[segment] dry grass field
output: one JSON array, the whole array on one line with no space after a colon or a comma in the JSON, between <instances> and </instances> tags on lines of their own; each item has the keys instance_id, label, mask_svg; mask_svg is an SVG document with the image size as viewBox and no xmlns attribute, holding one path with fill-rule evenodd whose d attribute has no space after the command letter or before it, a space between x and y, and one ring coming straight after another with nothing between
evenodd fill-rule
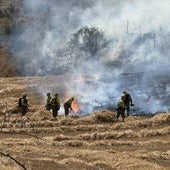
<instances>
[{"instance_id":1,"label":"dry grass field","mask_svg":"<svg viewBox=\"0 0 170 170\"><path fill-rule=\"evenodd\" d=\"M33 40L35 49L37 39L31 35L28 42L28 48L18 45L19 49L11 50L9 47L13 47L13 42L10 41L10 36L24 30L17 30L19 24L23 23L23 29L25 29L24 24L31 30L30 23L37 26L40 23L34 21L44 21L39 25L44 27L44 23L49 23L49 27L45 32L56 30L63 31L67 25L67 19L73 14L67 16L62 10L54 10L57 17L56 24L50 23L53 17L49 12L49 22L46 21L46 14L41 15L41 13L24 12L25 8L24 4L30 5L30 8L36 6L36 1L10 0L0 0L0 170L170 170L170 113L158 113L153 116L148 115L132 116L127 117L124 124L120 119L116 124L114 120L117 113L106 110L100 110L87 115L85 110L83 115L80 113L72 114L65 119L62 105L59 113L58 120L53 121L51 112L45 110L45 96L47 92L51 91L59 93L63 102L66 96L65 91L66 87L63 82L69 82L69 75L21 77L15 77L22 74L23 65L22 60L18 60L18 54L22 56L31 56L35 55L35 50L31 51L29 46ZM29 105L29 111L26 115L22 117L18 106L18 98L26 91ZM166 45L163 49L164 55L160 55L161 63L165 54L165 61L166 62L169 55L169 39L167 39ZM62 2L62 1L41 1L46 3L51 2L51 5L47 6L47 10L55 2ZM146 43L151 42L151 46L153 46L152 37ZM159 29L166 28L166 25L160 25ZM157 36L154 31L154 38L158 39L159 35ZM78 13L86 10L79 8ZM32 65L25 70L29 72L29 68L35 67ZM56 32L50 35L57 35L61 32ZM42 28L42 33L39 29L41 37L44 33ZM162 19L156 15L151 19L158 18ZM128 48L136 44L129 45L125 44ZM82 6L87 3L82 0ZM161 81L160 86L167 81ZM126 28L130 24L127 19L127 23ZM155 12L161 13L158 8ZM147 21L146 14L143 19ZM69 13L70 7L65 13ZM66 20L58 24L62 19ZM16 30L12 32L14 25ZM155 25L153 30L157 31ZM112 22L109 20L109 27ZM65 0L62 4L67 4ZM77 20L73 20L77 25ZM169 19L168 24L167 31L169 27ZM142 40L141 34L139 40ZM51 43L55 38L53 36ZM138 51L135 45L135 51ZM79 5L74 8L78 9ZM48 46L48 42L44 44ZM105 11L100 16L104 15ZM26 28L25 33L28 33ZM145 41L142 46L145 46ZM19 53L14 53L15 50ZM55 50L57 46L55 43ZM140 12L137 8L136 11ZM151 24L145 24L146 26Z\"/></svg>"},{"instance_id":2,"label":"dry grass field","mask_svg":"<svg viewBox=\"0 0 170 170\"><path fill-rule=\"evenodd\" d=\"M115 124L114 119L116 113L104 110L80 117L76 116L71 116L65 119L62 109L59 115L58 120L54 121L51 120L52 116L50 112L46 111L44 107L45 103L42 94L37 92L37 86L42 86L43 89L50 85L54 78L61 82L68 78L67 77L57 76L51 76L47 77L29 77L23 78L19 77L9 78L0 78L0 150L1 154L0 161L0 170L20 170L22 169L33 170L115 170L170 170L170 113L159 113L154 116L131 116L127 117L125 123L121 123L121 119ZM19 110L17 107L17 102L22 92L26 92L28 94L29 108L30 110L25 117L21 117ZM65 89L60 85L50 86L51 89L61 89L61 93Z\"/></svg>"}]
</instances>

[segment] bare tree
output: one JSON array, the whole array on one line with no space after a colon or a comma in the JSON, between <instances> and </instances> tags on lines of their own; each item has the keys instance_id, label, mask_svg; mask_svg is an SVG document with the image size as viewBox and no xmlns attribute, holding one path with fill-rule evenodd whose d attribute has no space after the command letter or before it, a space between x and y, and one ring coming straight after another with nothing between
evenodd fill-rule
<instances>
[{"instance_id":1,"label":"bare tree","mask_svg":"<svg viewBox=\"0 0 170 170\"><path fill-rule=\"evenodd\" d=\"M78 47L79 49L90 53L92 55L90 56L95 56L95 55L100 49L104 48L108 45L108 41L105 39L103 31L99 30L98 28L92 27L83 27L75 33L72 40L71 41L73 42L74 46Z\"/></svg>"}]
</instances>

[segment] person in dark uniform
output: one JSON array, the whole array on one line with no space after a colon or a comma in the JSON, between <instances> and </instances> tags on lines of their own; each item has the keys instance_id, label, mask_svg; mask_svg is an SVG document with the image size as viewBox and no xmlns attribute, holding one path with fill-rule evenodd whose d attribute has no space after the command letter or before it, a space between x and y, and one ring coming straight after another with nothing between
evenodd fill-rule
<instances>
[{"instance_id":1,"label":"person in dark uniform","mask_svg":"<svg viewBox=\"0 0 170 170\"><path fill-rule=\"evenodd\" d=\"M22 98L20 98L20 102L21 114L23 116L25 116L28 110L28 102L26 97L26 93L23 93L22 96Z\"/></svg>"},{"instance_id":2,"label":"person in dark uniform","mask_svg":"<svg viewBox=\"0 0 170 170\"><path fill-rule=\"evenodd\" d=\"M133 104L131 95L125 91L124 92L123 90L122 95L124 94L125 96L125 101L124 99L125 107L125 111L127 115L128 117L130 112L130 107L135 105Z\"/></svg>"}]
</instances>

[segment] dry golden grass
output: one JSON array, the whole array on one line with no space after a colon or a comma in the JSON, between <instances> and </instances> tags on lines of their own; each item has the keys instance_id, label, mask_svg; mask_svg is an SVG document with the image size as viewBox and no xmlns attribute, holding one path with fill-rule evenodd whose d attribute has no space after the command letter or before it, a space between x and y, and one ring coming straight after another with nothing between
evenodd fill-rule
<instances>
[{"instance_id":1,"label":"dry golden grass","mask_svg":"<svg viewBox=\"0 0 170 170\"><path fill-rule=\"evenodd\" d=\"M115 124L114 120L116 113L105 110L102 110L83 117L70 117L66 118L62 115L59 115L58 120L54 121L51 120L52 116L51 113L45 110L42 96L36 90L36 85L42 84L42 86L47 87L56 76L51 76L47 77L33 77L21 78L17 77L11 78L0 78L0 134L0 151L4 153L8 154L17 160L27 168L27 170L53 170L57 169L62 170L77 170L81 169L88 170L144 170L170 170L170 113L160 113L152 117L144 116L133 116L127 117L125 123L119 122ZM21 94L21 93L27 91L30 111L26 116L21 117L19 109L17 107L17 101ZM0 169L7 170L21 170L22 168L9 158L2 156L0 158ZM61 76L57 77L60 81L65 81L64 77ZM44 82L48 80L47 84ZM55 86L49 86L53 88Z\"/></svg>"}]
</instances>

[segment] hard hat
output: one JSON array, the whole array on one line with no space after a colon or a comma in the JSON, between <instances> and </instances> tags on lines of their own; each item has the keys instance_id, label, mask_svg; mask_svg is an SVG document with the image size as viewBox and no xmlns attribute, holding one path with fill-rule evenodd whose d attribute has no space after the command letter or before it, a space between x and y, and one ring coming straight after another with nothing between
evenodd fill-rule
<instances>
[{"instance_id":1,"label":"hard hat","mask_svg":"<svg viewBox=\"0 0 170 170\"><path fill-rule=\"evenodd\" d=\"M22 93L22 96L25 97L26 97L26 93Z\"/></svg>"},{"instance_id":2,"label":"hard hat","mask_svg":"<svg viewBox=\"0 0 170 170\"><path fill-rule=\"evenodd\" d=\"M127 97L125 96L127 95L123 94L121 95L121 99L125 99Z\"/></svg>"}]
</instances>

